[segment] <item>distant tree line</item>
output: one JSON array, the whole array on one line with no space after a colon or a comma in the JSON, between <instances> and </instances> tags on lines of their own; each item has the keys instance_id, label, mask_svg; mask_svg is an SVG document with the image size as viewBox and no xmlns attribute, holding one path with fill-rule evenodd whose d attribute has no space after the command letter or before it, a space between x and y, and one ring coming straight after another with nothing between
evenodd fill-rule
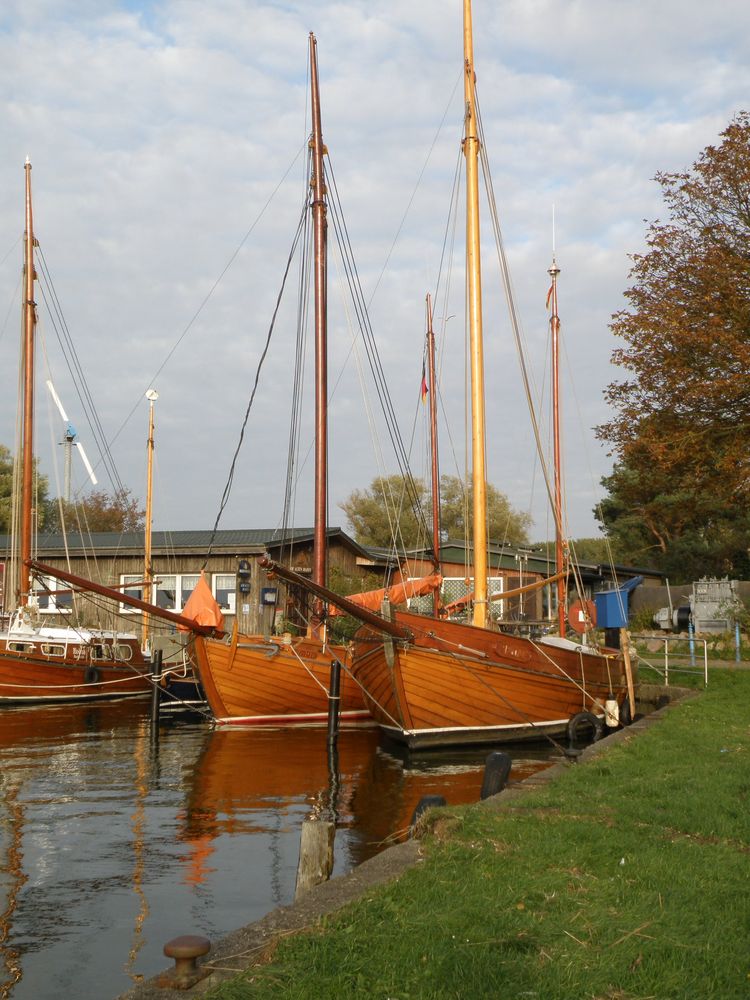
<instances>
[{"instance_id":1,"label":"distant tree line","mask_svg":"<svg viewBox=\"0 0 750 1000\"><path fill-rule=\"evenodd\" d=\"M368 488L354 491L340 505L352 527L355 539L364 545L387 548L394 544L404 549L427 547L431 544L432 506L430 491L421 479L415 479L409 490L403 476L391 475L374 479ZM443 475L440 480L440 501L441 531L443 538L471 540L471 529L473 494L472 487L455 476ZM512 545L528 544L528 533L531 523L530 515L513 509L505 495L488 483L487 495L488 531L491 538ZM410 499L416 492L417 510Z\"/></svg>"},{"instance_id":2,"label":"distant tree line","mask_svg":"<svg viewBox=\"0 0 750 1000\"><path fill-rule=\"evenodd\" d=\"M35 475L35 503L38 532L57 533L64 531L82 533L111 531L118 532L144 530L145 512L141 507L139 501L127 488L111 493L101 490L89 492L74 502L50 497L48 478L37 471ZM12 498L13 458L8 448L0 443L0 533L7 533L10 529Z\"/></svg>"}]
</instances>

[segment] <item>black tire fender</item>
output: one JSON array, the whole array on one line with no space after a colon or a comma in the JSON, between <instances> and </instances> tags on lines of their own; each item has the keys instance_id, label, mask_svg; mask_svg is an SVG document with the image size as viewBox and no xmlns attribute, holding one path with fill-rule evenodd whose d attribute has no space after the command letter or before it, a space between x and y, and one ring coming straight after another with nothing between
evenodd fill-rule
<instances>
[{"instance_id":1,"label":"black tire fender","mask_svg":"<svg viewBox=\"0 0 750 1000\"><path fill-rule=\"evenodd\" d=\"M590 741L592 743L597 741L601 738L603 730L603 720L590 712L583 711L576 714L569 719L567 730L569 742L573 744L580 741L580 732L590 731L592 735Z\"/></svg>"},{"instance_id":2,"label":"black tire fender","mask_svg":"<svg viewBox=\"0 0 750 1000\"><path fill-rule=\"evenodd\" d=\"M84 672L84 684L92 684L99 683L101 679L101 675L99 669L93 666L88 666Z\"/></svg>"}]
</instances>

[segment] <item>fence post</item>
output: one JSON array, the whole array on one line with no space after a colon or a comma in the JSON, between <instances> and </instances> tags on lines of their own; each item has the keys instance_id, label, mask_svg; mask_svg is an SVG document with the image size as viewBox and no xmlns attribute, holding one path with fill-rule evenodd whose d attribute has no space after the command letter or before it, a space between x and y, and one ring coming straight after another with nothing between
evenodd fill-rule
<instances>
[{"instance_id":1,"label":"fence post","mask_svg":"<svg viewBox=\"0 0 750 1000\"><path fill-rule=\"evenodd\" d=\"M695 632L694 624L691 620L688 624L689 645L691 666L695 666L695 642L694 638Z\"/></svg>"},{"instance_id":2,"label":"fence post","mask_svg":"<svg viewBox=\"0 0 750 1000\"><path fill-rule=\"evenodd\" d=\"M708 641L704 639L703 641L704 651L704 686L708 687L708 654L707 649L708 645Z\"/></svg>"}]
</instances>

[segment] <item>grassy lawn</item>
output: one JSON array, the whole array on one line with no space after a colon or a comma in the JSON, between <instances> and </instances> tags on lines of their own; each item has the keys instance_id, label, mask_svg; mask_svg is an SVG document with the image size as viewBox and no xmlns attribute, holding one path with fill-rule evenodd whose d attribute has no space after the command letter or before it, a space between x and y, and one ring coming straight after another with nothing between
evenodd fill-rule
<instances>
[{"instance_id":1,"label":"grassy lawn","mask_svg":"<svg viewBox=\"0 0 750 1000\"><path fill-rule=\"evenodd\" d=\"M271 961L207 994L214 1000L249 998L373 998L399 1000L438 998L540 998L544 1000L631 1000L750 997L750 798L750 671L713 671L708 691L670 711L657 727L612 748L588 764L573 765L560 779L516 798L510 808L464 807L432 813L432 829L424 840L424 861L396 883L375 892L308 932L281 941Z\"/></svg>"}]
</instances>

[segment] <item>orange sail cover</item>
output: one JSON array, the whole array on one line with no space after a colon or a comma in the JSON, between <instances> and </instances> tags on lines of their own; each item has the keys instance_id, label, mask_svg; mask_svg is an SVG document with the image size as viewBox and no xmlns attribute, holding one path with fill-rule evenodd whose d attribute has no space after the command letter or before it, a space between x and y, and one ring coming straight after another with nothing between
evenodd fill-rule
<instances>
[{"instance_id":1,"label":"orange sail cover","mask_svg":"<svg viewBox=\"0 0 750 1000\"><path fill-rule=\"evenodd\" d=\"M219 606L214 597L202 570L200 578L184 607L182 613L183 617L190 618L198 624L213 626L219 630L223 630L224 618ZM178 625L178 629L182 631L189 631L185 626Z\"/></svg>"},{"instance_id":2,"label":"orange sail cover","mask_svg":"<svg viewBox=\"0 0 750 1000\"><path fill-rule=\"evenodd\" d=\"M439 589L442 582L442 576L438 574L433 574L429 576L396 584L390 587L347 596L347 600L354 604L372 611L379 611L383 600L387 597L392 604L401 604L410 598L422 596ZM329 607L329 616L339 615L345 613L334 607Z\"/></svg>"}]
</instances>

